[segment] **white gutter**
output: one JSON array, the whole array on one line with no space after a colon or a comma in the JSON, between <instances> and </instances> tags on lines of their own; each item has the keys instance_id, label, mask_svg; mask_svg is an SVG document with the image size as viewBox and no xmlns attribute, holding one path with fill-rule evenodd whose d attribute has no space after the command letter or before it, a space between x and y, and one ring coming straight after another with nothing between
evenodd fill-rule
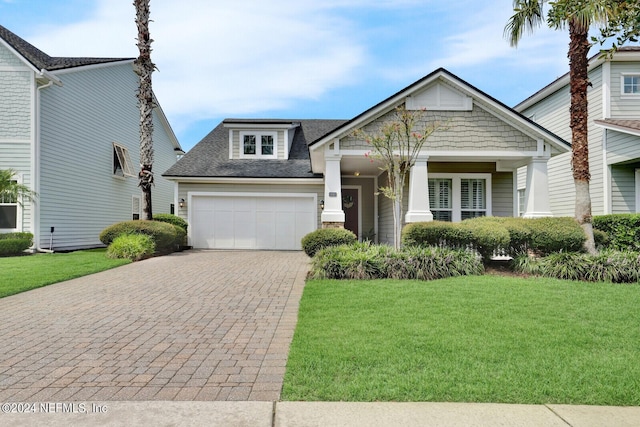
<instances>
[{"instance_id":1,"label":"white gutter","mask_svg":"<svg viewBox=\"0 0 640 427\"><path fill-rule=\"evenodd\" d=\"M32 229L34 237L34 250L38 252L53 253L54 251L50 249L44 249L40 247L40 208L38 199L40 192L40 157L41 135L41 125L40 90L48 88L54 84L58 86L62 86L62 81L44 69L36 74L49 80L46 84L36 87L34 104L34 120L31 156L31 177L33 190L37 195L32 201L33 212L32 213Z\"/></svg>"}]
</instances>

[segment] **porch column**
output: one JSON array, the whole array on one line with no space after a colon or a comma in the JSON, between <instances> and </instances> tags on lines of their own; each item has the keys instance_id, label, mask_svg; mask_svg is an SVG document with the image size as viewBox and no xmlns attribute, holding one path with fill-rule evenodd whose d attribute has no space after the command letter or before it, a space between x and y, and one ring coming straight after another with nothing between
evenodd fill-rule
<instances>
[{"instance_id":1,"label":"porch column","mask_svg":"<svg viewBox=\"0 0 640 427\"><path fill-rule=\"evenodd\" d=\"M523 217L528 218L552 217L553 215L550 209L548 180L547 167L548 158L534 158L527 164L527 176L525 196L525 212Z\"/></svg>"},{"instance_id":2,"label":"porch column","mask_svg":"<svg viewBox=\"0 0 640 427\"><path fill-rule=\"evenodd\" d=\"M341 155L325 155L324 200L324 209L321 215L322 228L344 228L345 215L342 209L341 178L341 172L340 167Z\"/></svg>"},{"instance_id":3,"label":"porch column","mask_svg":"<svg viewBox=\"0 0 640 427\"><path fill-rule=\"evenodd\" d=\"M410 171L409 186L408 210L405 216L405 222L408 223L429 221L433 221L433 215L430 210L429 201L428 178L428 168L427 164L428 156L419 156Z\"/></svg>"}]
</instances>

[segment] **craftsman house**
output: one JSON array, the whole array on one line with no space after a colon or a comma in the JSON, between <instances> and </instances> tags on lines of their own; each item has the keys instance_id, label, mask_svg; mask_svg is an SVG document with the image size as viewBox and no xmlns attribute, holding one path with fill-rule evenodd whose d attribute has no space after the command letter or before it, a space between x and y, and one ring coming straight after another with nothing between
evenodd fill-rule
<instances>
[{"instance_id":1,"label":"craftsman house","mask_svg":"<svg viewBox=\"0 0 640 427\"><path fill-rule=\"evenodd\" d=\"M190 244L197 248L270 249L300 249L300 239L309 232L321 227L343 226L355 232L359 238L391 244L393 222L390 200L379 194L377 189L385 184L387 178L378 165L365 156L370 150L366 143L353 136L355 129L371 130L392 117L395 108L403 104L409 109L426 109L426 119L446 122L447 126L430 137L411 172L405 195L406 222L438 220L456 221L479 216L518 216L517 169L527 165L526 185L529 190L524 197L524 214L529 217L551 216L547 178L547 164L553 157L568 152L570 148L566 141L444 69L439 69L349 120L289 120L226 119L162 176L175 182L177 213L189 221Z\"/></svg>"}]
</instances>

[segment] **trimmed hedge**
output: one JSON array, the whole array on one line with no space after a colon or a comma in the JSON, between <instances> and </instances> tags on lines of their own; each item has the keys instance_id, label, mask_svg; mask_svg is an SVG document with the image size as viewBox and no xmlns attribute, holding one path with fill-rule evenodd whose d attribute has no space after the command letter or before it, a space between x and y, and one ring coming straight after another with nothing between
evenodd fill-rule
<instances>
[{"instance_id":1,"label":"trimmed hedge","mask_svg":"<svg viewBox=\"0 0 640 427\"><path fill-rule=\"evenodd\" d=\"M178 226L183 229L186 234L188 230L188 225L187 221L180 217L172 214L153 214L153 220L155 221L166 222Z\"/></svg>"},{"instance_id":2,"label":"trimmed hedge","mask_svg":"<svg viewBox=\"0 0 640 427\"><path fill-rule=\"evenodd\" d=\"M608 239L606 246L612 249L619 250L625 250L640 251L640 214L613 214L609 215L594 216L592 222L594 229L606 233Z\"/></svg>"},{"instance_id":3,"label":"trimmed hedge","mask_svg":"<svg viewBox=\"0 0 640 427\"><path fill-rule=\"evenodd\" d=\"M454 276L483 274L484 270L482 263L472 252L434 247L407 247L397 250L387 245L374 245L367 242L348 245L331 246L320 250L312 260L309 278L349 279L381 279L385 278L431 280Z\"/></svg>"},{"instance_id":4,"label":"trimmed hedge","mask_svg":"<svg viewBox=\"0 0 640 427\"><path fill-rule=\"evenodd\" d=\"M0 234L0 256L11 256L20 255L33 244L33 234L26 232L13 232L11 233L4 233Z\"/></svg>"},{"instance_id":5,"label":"trimmed hedge","mask_svg":"<svg viewBox=\"0 0 640 427\"><path fill-rule=\"evenodd\" d=\"M533 219L489 217L481 217L467 220L457 223L435 221L409 224L403 228L402 243L406 246L437 246L455 248L475 248L486 262L497 251L513 256L531 251L541 256L551 253L581 251L586 237L581 227L573 218L565 217L556 217Z\"/></svg>"},{"instance_id":6,"label":"trimmed hedge","mask_svg":"<svg viewBox=\"0 0 640 427\"><path fill-rule=\"evenodd\" d=\"M304 236L301 241L302 248L309 257L313 257L317 252L326 247L347 244L351 244L357 242L357 236L349 230L341 228L327 228L325 229L318 229Z\"/></svg>"},{"instance_id":7,"label":"trimmed hedge","mask_svg":"<svg viewBox=\"0 0 640 427\"><path fill-rule=\"evenodd\" d=\"M107 250L107 256L110 258L125 259L129 259L133 261L137 261L152 256L155 251L155 244L151 236L143 234L124 234L115 238L109 246Z\"/></svg>"},{"instance_id":8,"label":"trimmed hedge","mask_svg":"<svg viewBox=\"0 0 640 427\"><path fill-rule=\"evenodd\" d=\"M141 220L131 220L114 224L108 227L101 232L100 237L101 242L108 246L118 237L122 235L133 234L143 234L149 236L154 240L156 251L161 254L173 252L179 247L181 236L178 235L178 227L165 222Z\"/></svg>"}]
</instances>

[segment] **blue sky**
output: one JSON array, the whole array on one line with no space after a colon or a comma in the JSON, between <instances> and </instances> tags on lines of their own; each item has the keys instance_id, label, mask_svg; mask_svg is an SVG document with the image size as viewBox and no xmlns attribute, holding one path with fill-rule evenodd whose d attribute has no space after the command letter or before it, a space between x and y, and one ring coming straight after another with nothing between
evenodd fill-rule
<instances>
[{"instance_id":1,"label":"blue sky","mask_svg":"<svg viewBox=\"0 0 640 427\"><path fill-rule=\"evenodd\" d=\"M183 147L188 150L226 117L293 118L351 118L440 67L444 67L468 82L508 105L513 106L568 71L567 51L568 33L540 28L533 36L527 35L516 50L503 37L503 28L512 12L512 0L256 0L151 0L151 35L154 40L152 58L159 70L154 75L154 90ZM0 0L0 23L51 56L84 56L137 57L133 0Z\"/></svg>"}]
</instances>

